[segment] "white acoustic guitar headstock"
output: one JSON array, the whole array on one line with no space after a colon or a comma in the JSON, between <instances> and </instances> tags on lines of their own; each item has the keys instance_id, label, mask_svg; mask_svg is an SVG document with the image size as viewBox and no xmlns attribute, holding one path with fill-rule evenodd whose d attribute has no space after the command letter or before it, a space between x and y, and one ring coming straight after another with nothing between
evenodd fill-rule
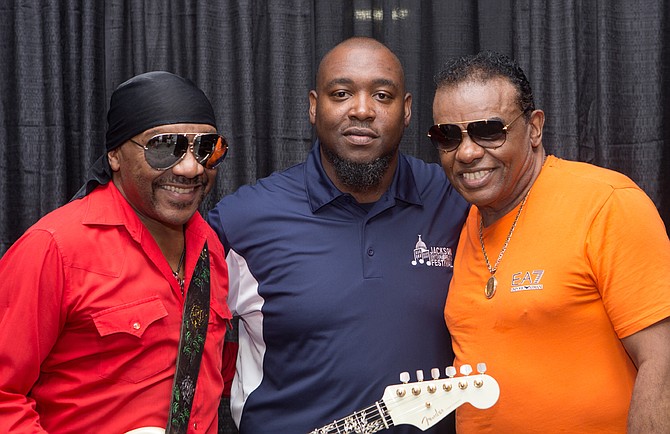
<instances>
[{"instance_id":1,"label":"white acoustic guitar headstock","mask_svg":"<svg viewBox=\"0 0 670 434\"><path fill-rule=\"evenodd\" d=\"M383 399L394 425L410 424L424 431L434 425L464 403L469 403L480 409L489 408L497 402L500 392L498 382L486 373L486 365L480 362L477 366L477 374L470 375L473 371L471 365L461 365L460 370L461 376L456 377L456 370L452 365L444 370L448 378L440 379L440 370L436 368L431 369L431 380L424 381L423 371L417 371L417 381L409 384L409 375L406 371L400 375L401 384L386 387Z\"/></svg>"}]
</instances>

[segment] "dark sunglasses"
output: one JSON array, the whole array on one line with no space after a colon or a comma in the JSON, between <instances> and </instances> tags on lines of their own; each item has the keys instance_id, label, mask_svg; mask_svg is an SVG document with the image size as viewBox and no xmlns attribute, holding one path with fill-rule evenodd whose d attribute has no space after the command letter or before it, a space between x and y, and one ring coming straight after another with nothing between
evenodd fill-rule
<instances>
[{"instance_id":1,"label":"dark sunglasses","mask_svg":"<svg viewBox=\"0 0 670 434\"><path fill-rule=\"evenodd\" d=\"M489 119L484 119L446 124L437 124L432 126L427 133L433 144L439 151L450 152L458 148L465 133L478 145L482 147L491 149L500 147L505 143L508 129L519 118L526 113L527 110L522 112L510 122L506 124L499 120ZM463 124L467 124L465 129L461 128Z\"/></svg>"},{"instance_id":2,"label":"dark sunglasses","mask_svg":"<svg viewBox=\"0 0 670 434\"><path fill-rule=\"evenodd\" d=\"M190 149L198 162L208 169L215 169L224 159L228 150L228 145L224 137L215 133L167 133L165 134L159 134L149 139L144 145L130 138L130 141L143 148L146 161L153 168L157 170L167 170L179 163ZM189 142L188 136L194 136L193 141Z\"/></svg>"}]
</instances>

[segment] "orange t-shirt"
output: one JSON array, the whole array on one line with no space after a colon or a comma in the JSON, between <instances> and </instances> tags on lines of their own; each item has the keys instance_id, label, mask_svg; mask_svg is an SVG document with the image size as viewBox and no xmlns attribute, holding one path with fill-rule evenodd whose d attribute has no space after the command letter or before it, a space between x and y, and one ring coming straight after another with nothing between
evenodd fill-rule
<instances>
[{"instance_id":1,"label":"orange t-shirt","mask_svg":"<svg viewBox=\"0 0 670 434\"><path fill-rule=\"evenodd\" d=\"M636 369L619 340L670 316L670 292L660 286L670 275L670 244L662 221L653 203L630 179L616 172L586 164L562 160L550 156L533 186L506 251L495 275L498 281L497 292L490 300L485 297L485 287L490 275L485 262L479 237L479 211L473 207L461 235L445 310L445 319L452 336L457 365L486 362L489 374L498 381L501 390L498 402L491 409L479 410L466 403L457 410L457 429L460 434L479 433L624 433ZM491 265L495 264L519 207L483 230L484 245Z\"/></svg>"}]
</instances>

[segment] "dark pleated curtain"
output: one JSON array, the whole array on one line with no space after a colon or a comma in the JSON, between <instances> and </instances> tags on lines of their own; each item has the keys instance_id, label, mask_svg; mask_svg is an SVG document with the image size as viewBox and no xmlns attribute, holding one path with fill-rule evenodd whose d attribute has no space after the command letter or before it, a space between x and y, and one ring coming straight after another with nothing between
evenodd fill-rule
<instances>
[{"instance_id":1,"label":"dark pleated curtain","mask_svg":"<svg viewBox=\"0 0 670 434\"><path fill-rule=\"evenodd\" d=\"M0 254L4 253L22 232L42 215L67 201L83 181L87 167L104 151L105 113L113 87L135 74L160 68L194 79L212 99L221 130L231 143L229 158L221 168L216 187L202 207L205 212L224 194L271 172L302 161L314 138L307 116L307 91L312 87L318 59L333 45L351 35L374 36L395 50L405 65L408 87L414 96L413 119L401 146L404 151L433 162L437 157L424 134L431 123L432 77L447 57L491 48L517 57L532 81L538 105L546 111L545 145L552 154L614 168L632 177L654 200L667 224L670 220L670 122L666 121L670 103L669 2L656 0L626 1L437 0L433 1L354 0L342 1L275 0L271 1L115 0L88 2L81 0L10 0L0 5L0 73L0 201Z\"/></svg>"},{"instance_id":2,"label":"dark pleated curtain","mask_svg":"<svg viewBox=\"0 0 670 434\"><path fill-rule=\"evenodd\" d=\"M491 49L513 55L525 69L533 85L537 106L546 111L545 146L556 156L607 166L629 175L650 195L670 228L670 28L670 3L666 0L539 1L535 0L346 0L200 1L196 0L6 0L0 6L0 192L0 254L4 253L26 228L44 214L66 202L83 182L86 169L104 151L105 115L112 89L134 74L161 68L194 79L212 100L221 131L232 143L228 160L221 166L216 187L202 207L206 211L223 195L262 176L302 161L314 138L307 114L309 89L313 87L315 70L322 55L340 40L355 35L374 36L396 51L405 66L408 88L413 94L413 118L401 145L405 152L433 162L438 158L424 134L432 122L433 76L447 57ZM227 420L220 432L234 432Z\"/></svg>"},{"instance_id":3,"label":"dark pleated curtain","mask_svg":"<svg viewBox=\"0 0 670 434\"><path fill-rule=\"evenodd\" d=\"M49 2L36 1L3 1L0 6L0 139L0 254L4 253L25 229L46 213L63 204L81 183L92 152L99 152L105 130L104 116L106 108L105 81L104 36L105 18L102 3L65 0Z\"/></svg>"}]
</instances>

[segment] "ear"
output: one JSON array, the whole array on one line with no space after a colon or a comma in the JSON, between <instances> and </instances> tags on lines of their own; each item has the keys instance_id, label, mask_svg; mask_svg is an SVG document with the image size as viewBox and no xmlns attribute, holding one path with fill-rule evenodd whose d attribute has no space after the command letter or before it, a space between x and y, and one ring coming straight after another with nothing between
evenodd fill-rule
<instances>
[{"instance_id":1,"label":"ear","mask_svg":"<svg viewBox=\"0 0 670 434\"><path fill-rule=\"evenodd\" d=\"M115 172L119 171L120 167L120 158L119 154L120 150L121 147L117 147L107 153L107 156L109 164L113 172Z\"/></svg>"},{"instance_id":2,"label":"ear","mask_svg":"<svg viewBox=\"0 0 670 434\"><path fill-rule=\"evenodd\" d=\"M311 124L315 126L316 120L317 104L318 96L315 90L311 90L309 93L309 119Z\"/></svg>"},{"instance_id":3,"label":"ear","mask_svg":"<svg viewBox=\"0 0 670 434\"><path fill-rule=\"evenodd\" d=\"M406 93L405 97L404 98L404 105L405 113L404 124L406 128L408 127L411 119L411 111L412 97L411 93Z\"/></svg>"},{"instance_id":4,"label":"ear","mask_svg":"<svg viewBox=\"0 0 670 434\"><path fill-rule=\"evenodd\" d=\"M534 149L542 145L542 139L543 129L545 118L544 112L538 109L533 111L529 120L529 125L531 129L530 134L531 145Z\"/></svg>"}]
</instances>

